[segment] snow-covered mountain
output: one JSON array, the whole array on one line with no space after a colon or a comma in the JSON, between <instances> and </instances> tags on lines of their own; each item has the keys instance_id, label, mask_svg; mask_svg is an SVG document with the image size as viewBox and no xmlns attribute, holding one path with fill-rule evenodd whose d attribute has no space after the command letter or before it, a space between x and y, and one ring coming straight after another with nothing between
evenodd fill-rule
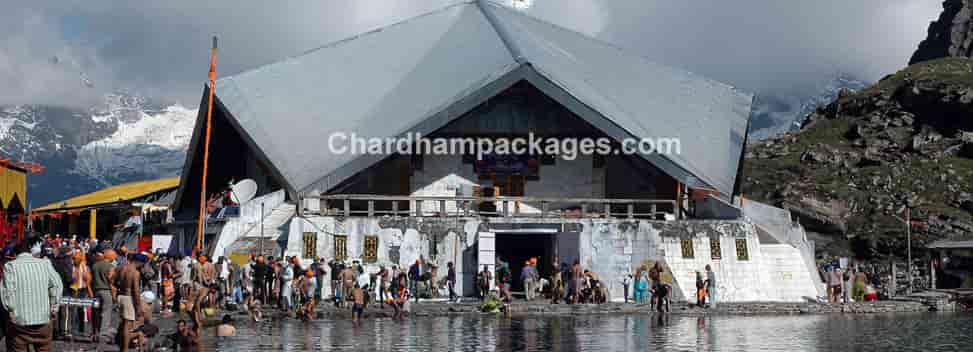
<instances>
[{"instance_id":1,"label":"snow-covered mountain","mask_svg":"<svg viewBox=\"0 0 973 352\"><path fill-rule=\"evenodd\" d=\"M105 97L98 106L82 109L29 105L0 107L0 156L39 163L47 168L46 172L29 177L28 197L34 207L118 183L178 175L181 169L197 111L178 105L156 103L147 98L124 94L113 94Z\"/></svg>"},{"instance_id":2,"label":"snow-covered mountain","mask_svg":"<svg viewBox=\"0 0 973 352\"><path fill-rule=\"evenodd\" d=\"M839 74L834 78L821 84L814 95L808 96L782 96L760 95L756 97L751 117L751 125L749 136L754 139L764 139L787 132L798 130L805 119L820 106L826 105L835 100L842 89L849 89L853 91L858 91L866 88L869 84L844 74Z\"/></svg>"}]
</instances>

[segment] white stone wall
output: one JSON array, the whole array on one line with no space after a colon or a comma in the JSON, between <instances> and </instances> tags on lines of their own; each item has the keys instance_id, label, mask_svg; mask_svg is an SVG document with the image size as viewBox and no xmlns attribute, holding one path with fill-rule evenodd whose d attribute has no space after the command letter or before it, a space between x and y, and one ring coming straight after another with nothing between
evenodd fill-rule
<instances>
[{"instance_id":1,"label":"white stone wall","mask_svg":"<svg viewBox=\"0 0 973 352\"><path fill-rule=\"evenodd\" d=\"M582 266L597 273L609 290L613 300L621 300L624 290L621 279L636 267L651 261L663 261L672 273L675 298L695 301L695 271L703 271L707 264L711 264L717 276L717 301L797 301L816 296L813 274L807 270L801 250L785 244L765 245L760 243L753 225L746 220L730 221L678 221L660 222L595 219L573 220L546 220L554 224L568 223L564 227L580 231L579 256ZM420 257L439 266L439 280L446 275L446 263L452 261L456 265L461 294L470 295L475 271L464 273L464 260L475 245L480 231L488 231L492 222L539 222L535 219L491 219L488 224L476 219L417 219L359 218L312 217L294 219L290 227L290 238L285 255L300 256L303 252L302 233L317 232L317 257L334 258L333 235L348 235L347 248L348 260L361 260L364 235L375 235L379 237L378 261L366 264L367 272L376 272L379 265L407 267ZM748 260L738 260L735 249L735 238L746 238L749 256ZM711 259L709 236L717 237L721 240L722 258L718 260ZM684 238L693 240L694 258L682 258L680 241ZM393 264L389 255L390 246L400 246L400 259ZM433 236L439 238L434 257L430 248Z\"/></svg>"},{"instance_id":2,"label":"white stone wall","mask_svg":"<svg viewBox=\"0 0 973 352\"><path fill-rule=\"evenodd\" d=\"M610 294L613 300L623 300L624 288L622 281L626 274L633 273L635 269L647 260L661 261L663 252L659 250L662 243L661 231L652 226L649 222L640 221L632 222L625 222L614 220L594 219L596 220L581 220L583 227L581 234L580 255L582 266L597 273L600 279L609 289Z\"/></svg>"},{"instance_id":3,"label":"white stone wall","mask_svg":"<svg viewBox=\"0 0 973 352\"><path fill-rule=\"evenodd\" d=\"M477 177L473 172L473 166L462 162L462 156L454 155L428 155L423 157L423 170L416 170L410 179L410 188L413 196L472 196L472 194L464 194L478 184ZM424 213L432 213L439 211L439 204L424 202L422 206ZM447 212L456 212L456 202L447 202Z\"/></svg>"},{"instance_id":4,"label":"white stone wall","mask_svg":"<svg viewBox=\"0 0 973 352\"><path fill-rule=\"evenodd\" d=\"M285 256L303 256L303 232L317 232L317 256L329 260L335 256L334 235L347 235L346 251L348 263L357 260L364 264L366 272L371 273L378 272L380 266L390 267L394 265L402 269L407 268L421 258L438 266L440 275L445 278L447 263L452 261L457 268L462 268L463 260L463 250L476 239L468 236L470 224L455 223L455 229L449 231L437 245L438 256L431 258L429 234L421 233L422 220L412 221L404 227L392 226L383 227L380 220L376 218L352 218L341 220L337 218L316 216L305 218L294 218L290 227L290 235ZM365 263L363 258L364 237L377 235L379 239L377 259L374 263ZM393 262L389 255L391 246L399 246L399 261ZM309 258L302 258L305 264L311 263ZM463 281L458 278L457 286L462 287ZM473 223L472 230L477 228Z\"/></svg>"},{"instance_id":5,"label":"white stone wall","mask_svg":"<svg viewBox=\"0 0 973 352\"><path fill-rule=\"evenodd\" d=\"M681 247L681 238L666 237L663 241L665 250L665 260L669 267L683 297L690 302L695 302L695 292L696 272L698 271L705 277L705 266L710 264L716 275L717 287L717 301L767 301L772 300L764 284L767 279L761 263L764 259L760 247L759 240L754 233L736 236L732 233L725 234L717 232L691 238L694 249L694 258L683 258ZM749 260L739 260L736 254L735 241L738 237L747 239ZM710 237L719 234L722 259L712 259Z\"/></svg>"},{"instance_id":6,"label":"white stone wall","mask_svg":"<svg viewBox=\"0 0 973 352\"><path fill-rule=\"evenodd\" d=\"M820 295L815 284L818 280L817 272L810 272L805 264L801 251L793 246L782 244L775 245L762 245L761 250L764 256L763 265L763 271L767 273L769 288L769 294L777 300L785 301L800 297L805 297L809 299L813 299Z\"/></svg>"},{"instance_id":7,"label":"white stone wall","mask_svg":"<svg viewBox=\"0 0 973 352\"><path fill-rule=\"evenodd\" d=\"M695 291L696 271L700 272L705 280L705 266L710 264L716 275L717 287L716 301L751 302L800 302L818 296L813 275L806 266L801 251L792 246L784 244L761 244L752 224L744 222L742 227L724 228L716 227L717 231L697 234L691 238L695 252L693 258L682 258L681 238L667 237L663 239L665 250L665 259L670 268L682 294L690 302L695 302ZM749 259L740 261L736 252L736 242L738 238L746 240ZM721 259L712 259L710 236L719 236L721 252Z\"/></svg>"}]
</instances>

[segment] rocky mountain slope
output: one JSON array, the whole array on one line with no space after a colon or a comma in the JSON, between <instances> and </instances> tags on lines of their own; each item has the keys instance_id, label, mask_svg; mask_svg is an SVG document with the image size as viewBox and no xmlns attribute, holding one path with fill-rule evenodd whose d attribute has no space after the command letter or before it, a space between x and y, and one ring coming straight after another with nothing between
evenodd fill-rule
<instances>
[{"instance_id":1,"label":"rocky mountain slope","mask_svg":"<svg viewBox=\"0 0 973 352\"><path fill-rule=\"evenodd\" d=\"M123 94L113 94L105 97L101 104L87 109L29 105L0 107L0 156L38 163L46 167L46 172L29 177L28 197L33 207L119 183L177 175L181 169L186 147L191 136L196 111L177 105L159 104L142 97Z\"/></svg>"},{"instance_id":2,"label":"rocky mountain slope","mask_svg":"<svg viewBox=\"0 0 973 352\"><path fill-rule=\"evenodd\" d=\"M906 68L857 93L843 91L835 101L811 114L800 131L764 141L751 143L746 153L743 188L745 196L792 209L809 230L834 235L835 242L823 247L834 254L854 253L864 256L904 253L905 225L899 219L907 203L914 206L913 217L922 221L916 241L920 244L934 239L961 236L973 232L973 60L962 58L944 58L926 61Z\"/></svg>"},{"instance_id":3,"label":"rocky mountain slope","mask_svg":"<svg viewBox=\"0 0 973 352\"><path fill-rule=\"evenodd\" d=\"M909 63L911 65L932 59L948 57L973 57L973 0L947 0L943 2L944 10L939 19L930 25L927 39L920 43L919 49L915 52Z\"/></svg>"}]
</instances>

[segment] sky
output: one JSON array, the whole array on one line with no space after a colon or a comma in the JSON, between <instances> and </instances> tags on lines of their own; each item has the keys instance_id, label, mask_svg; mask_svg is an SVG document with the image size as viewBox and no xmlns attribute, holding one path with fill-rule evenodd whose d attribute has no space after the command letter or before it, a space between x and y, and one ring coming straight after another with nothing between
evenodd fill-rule
<instances>
[{"instance_id":1,"label":"sky","mask_svg":"<svg viewBox=\"0 0 973 352\"><path fill-rule=\"evenodd\" d=\"M313 48L436 9L459 0L205 0L129 1L107 0L0 0L0 83L0 104L40 104L82 106L96 101L105 93L122 91L189 106L198 104L209 63L210 36L220 36L218 75L225 76L289 57ZM690 71L763 95L805 94L840 72L870 82L903 68L925 34L929 23L941 13L940 0L499 0L527 4L526 11L555 23L625 47L653 61Z\"/></svg>"}]
</instances>

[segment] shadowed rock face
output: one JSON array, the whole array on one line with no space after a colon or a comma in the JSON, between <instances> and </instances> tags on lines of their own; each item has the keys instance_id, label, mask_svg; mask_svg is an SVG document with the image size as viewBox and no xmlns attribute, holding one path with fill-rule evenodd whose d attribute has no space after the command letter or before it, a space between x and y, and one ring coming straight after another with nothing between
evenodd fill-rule
<instances>
[{"instance_id":1,"label":"shadowed rock face","mask_svg":"<svg viewBox=\"0 0 973 352\"><path fill-rule=\"evenodd\" d=\"M934 59L948 57L973 57L973 0L947 0L943 3L944 11L938 20L930 24L928 31L928 37L920 44L918 49L914 54L909 63L910 65Z\"/></svg>"}]
</instances>

